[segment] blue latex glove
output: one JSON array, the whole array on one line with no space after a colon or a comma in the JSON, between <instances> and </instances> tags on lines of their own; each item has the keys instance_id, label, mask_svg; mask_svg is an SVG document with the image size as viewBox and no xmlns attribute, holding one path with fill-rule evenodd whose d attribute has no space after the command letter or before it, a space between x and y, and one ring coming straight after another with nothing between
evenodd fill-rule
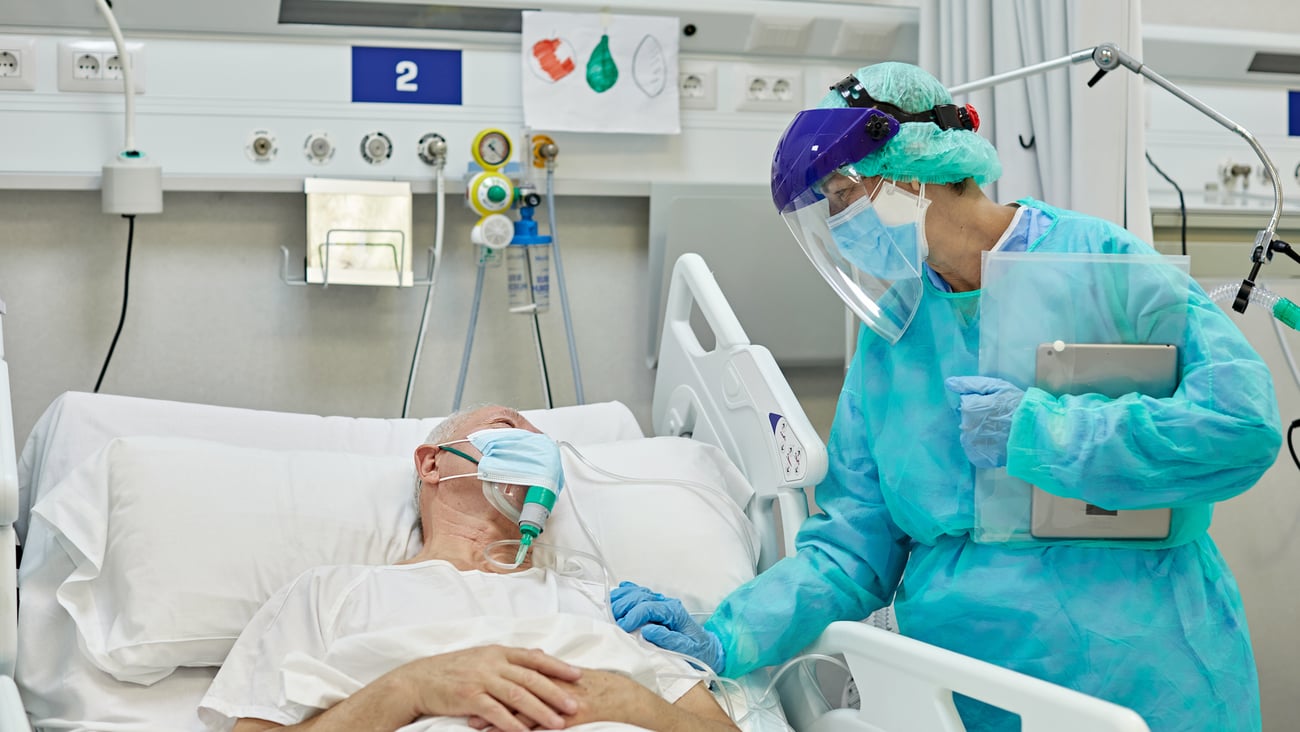
<instances>
[{"instance_id":1,"label":"blue latex glove","mask_svg":"<svg viewBox=\"0 0 1300 732\"><path fill-rule=\"evenodd\" d=\"M637 584L624 581L611 591L610 596L612 612L619 627L629 633L641 629L643 638L657 646L696 658L721 675L725 664L725 656L720 639L695 621L679 600L662 595Z\"/></svg>"},{"instance_id":2,"label":"blue latex glove","mask_svg":"<svg viewBox=\"0 0 1300 732\"><path fill-rule=\"evenodd\" d=\"M1023 399L1025 391L1002 379L980 376L948 377L945 381L946 388L960 396L961 444L970 462L978 468L991 468L1005 466L1007 462L1007 447L1013 414Z\"/></svg>"}]
</instances>

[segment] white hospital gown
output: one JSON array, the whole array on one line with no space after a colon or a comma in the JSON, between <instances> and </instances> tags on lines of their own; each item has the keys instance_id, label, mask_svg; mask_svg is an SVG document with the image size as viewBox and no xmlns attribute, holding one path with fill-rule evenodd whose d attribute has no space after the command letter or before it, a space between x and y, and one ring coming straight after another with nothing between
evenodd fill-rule
<instances>
[{"instance_id":1,"label":"white hospital gown","mask_svg":"<svg viewBox=\"0 0 1300 732\"><path fill-rule=\"evenodd\" d=\"M290 725L313 716L392 669L417 658L489 644L539 648L576 665L624 672L673 703L700 680L700 673L620 630L606 619L604 585L536 569L506 575L459 570L447 562L436 560L411 565L326 567L308 571L270 598L244 630L198 708L199 717L211 730L230 730L237 718L253 717ZM424 719L408 729L468 729L463 718Z\"/></svg>"}]
</instances>

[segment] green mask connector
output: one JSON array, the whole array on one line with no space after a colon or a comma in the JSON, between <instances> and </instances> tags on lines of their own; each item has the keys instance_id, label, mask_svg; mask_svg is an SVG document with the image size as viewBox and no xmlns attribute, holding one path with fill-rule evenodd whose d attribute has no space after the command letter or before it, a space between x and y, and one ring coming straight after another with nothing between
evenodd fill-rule
<instances>
[{"instance_id":1,"label":"green mask connector","mask_svg":"<svg viewBox=\"0 0 1300 732\"><path fill-rule=\"evenodd\" d=\"M1273 313L1274 317L1294 330L1300 331L1300 306L1286 298L1280 298L1273 308Z\"/></svg>"},{"instance_id":2,"label":"green mask connector","mask_svg":"<svg viewBox=\"0 0 1300 732\"><path fill-rule=\"evenodd\" d=\"M521 526L521 535L519 548L515 560L515 566L519 566L524 560L534 540L539 533L532 525Z\"/></svg>"},{"instance_id":3,"label":"green mask connector","mask_svg":"<svg viewBox=\"0 0 1300 732\"><path fill-rule=\"evenodd\" d=\"M516 565L522 562L533 542L542 532L549 515L555 504L557 497L556 493L542 486L530 486L526 494L518 525L521 533L520 546L516 559Z\"/></svg>"}]
</instances>

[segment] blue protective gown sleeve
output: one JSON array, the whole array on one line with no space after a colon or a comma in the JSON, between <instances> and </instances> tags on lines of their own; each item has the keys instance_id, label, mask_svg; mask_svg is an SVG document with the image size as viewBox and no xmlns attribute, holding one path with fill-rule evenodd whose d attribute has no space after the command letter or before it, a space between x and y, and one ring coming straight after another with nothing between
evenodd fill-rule
<instances>
[{"instance_id":1,"label":"blue protective gown sleeve","mask_svg":"<svg viewBox=\"0 0 1300 732\"><path fill-rule=\"evenodd\" d=\"M1098 395L1056 396L1031 387L1014 414L1008 444L1007 473L1055 494L1113 510L1187 506L1225 500L1251 487L1277 458L1282 440L1280 419L1270 372L1235 324L1192 282L1188 302L1180 384L1172 398L1155 398L1134 394L1112 399ZM1119 243L1128 251L1147 253L1153 251L1137 240ZM1116 229L1110 235L1121 240L1127 233Z\"/></svg>"},{"instance_id":2,"label":"blue protective gown sleeve","mask_svg":"<svg viewBox=\"0 0 1300 732\"><path fill-rule=\"evenodd\" d=\"M855 358L840 396L828 446L829 467L827 477L817 488L816 501L824 513L809 517L796 536L797 555L785 558L728 596L704 626L719 636L726 654L724 675L737 677L759 667L784 662L815 640L832 621L861 619L890 602L908 556L910 539L892 520L883 495L862 412L864 367Z\"/></svg>"}]
</instances>

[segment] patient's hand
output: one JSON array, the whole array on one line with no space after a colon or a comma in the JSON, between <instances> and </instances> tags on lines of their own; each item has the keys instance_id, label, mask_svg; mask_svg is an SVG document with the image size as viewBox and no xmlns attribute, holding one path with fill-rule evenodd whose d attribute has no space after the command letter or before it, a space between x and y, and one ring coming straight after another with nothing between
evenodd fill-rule
<instances>
[{"instance_id":1,"label":"patient's hand","mask_svg":"<svg viewBox=\"0 0 1300 732\"><path fill-rule=\"evenodd\" d=\"M583 669L582 677L574 682L558 682L558 685L577 700L577 710L565 715L562 726L567 727L598 721L621 722L646 727L648 715L654 713L655 705L667 704L662 699L629 677L614 672L592 669ZM525 715L517 715L516 720L530 728L559 729L551 724L540 724ZM469 725L476 729L501 729L484 718L475 716L470 718Z\"/></svg>"},{"instance_id":2,"label":"patient's hand","mask_svg":"<svg viewBox=\"0 0 1300 732\"><path fill-rule=\"evenodd\" d=\"M491 645L434 656L409 663L391 672L405 689L417 716L471 716L480 718L504 732L524 732L534 726L533 719L542 726L556 729L567 726L562 715L572 715L584 709L578 694L585 688L579 685L593 672L581 670L540 651Z\"/></svg>"},{"instance_id":3,"label":"patient's hand","mask_svg":"<svg viewBox=\"0 0 1300 732\"><path fill-rule=\"evenodd\" d=\"M573 682L560 682L558 686L577 699L577 711L565 715L565 726L570 727L585 723L599 721L620 722L650 728L656 706L667 704L660 697L629 677L615 672L591 669L585 669L581 678Z\"/></svg>"},{"instance_id":4,"label":"patient's hand","mask_svg":"<svg viewBox=\"0 0 1300 732\"><path fill-rule=\"evenodd\" d=\"M578 699L578 710L564 716L564 727L571 727L595 721L621 722L650 730L677 730L681 732L738 732L738 728L727 716L703 684L697 684L672 705L630 678L619 673L583 668L582 677L575 682L558 682L559 686ZM469 725L475 729L493 732L501 728L480 717L470 716ZM540 724L525 715L518 715L514 721L531 729L552 729L551 724Z\"/></svg>"}]
</instances>

